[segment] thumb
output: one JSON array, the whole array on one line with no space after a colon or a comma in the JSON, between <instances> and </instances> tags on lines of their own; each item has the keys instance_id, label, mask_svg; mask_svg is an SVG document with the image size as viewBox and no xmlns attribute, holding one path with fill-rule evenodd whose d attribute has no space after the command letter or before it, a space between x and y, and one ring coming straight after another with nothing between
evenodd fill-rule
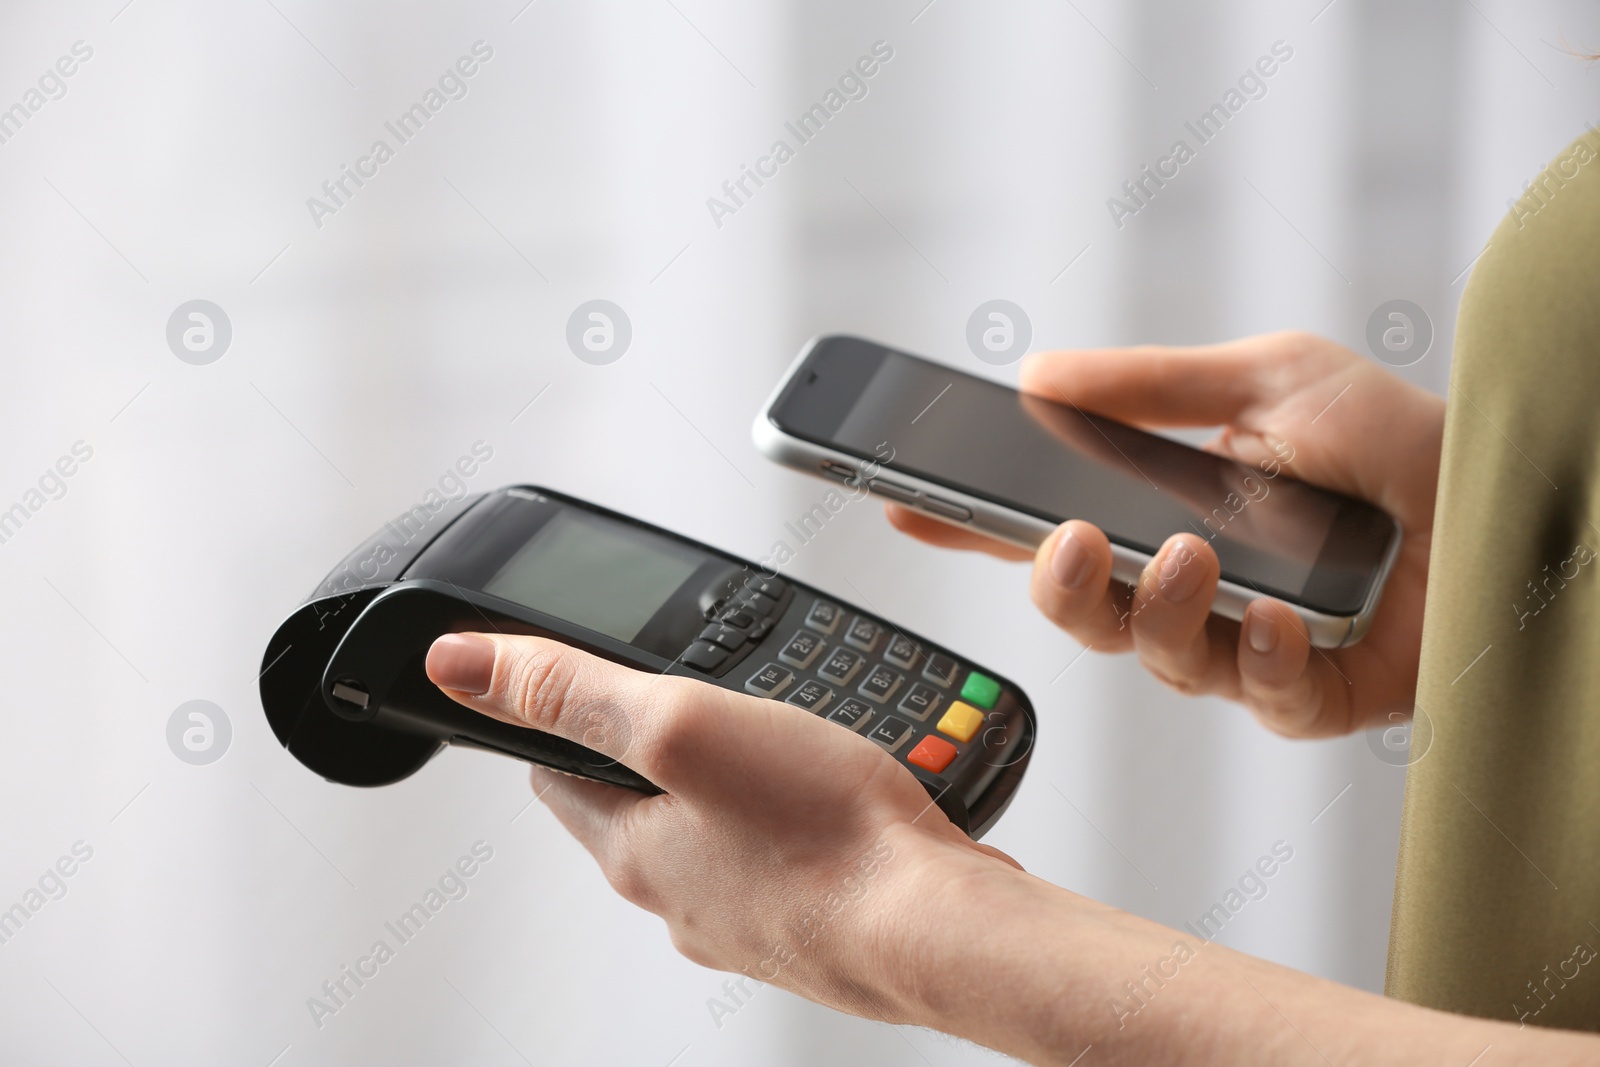
<instances>
[{"instance_id":1,"label":"thumb","mask_svg":"<svg viewBox=\"0 0 1600 1067\"><path fill-rule=\"evenodd\" d=\"M646 674L603 659L557 641L532 636L474 633L441 635L431 646L425 664L428 677L458 703L490 716L565 738L637 771L668 792L677 792L702 759L707 745L686 745L682 742L703 730L705 695L690 690L696 684L688 679ZM710 688L711 700L724 691Z\"/></svg>"}]
</instances>

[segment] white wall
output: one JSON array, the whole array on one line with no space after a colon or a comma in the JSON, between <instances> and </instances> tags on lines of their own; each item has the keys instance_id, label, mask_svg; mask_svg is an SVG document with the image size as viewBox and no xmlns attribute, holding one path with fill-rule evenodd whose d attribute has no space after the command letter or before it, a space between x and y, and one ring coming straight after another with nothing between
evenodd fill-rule
<instances>
[{"instance_id":1,"label":"white wall","mask_svg":"<svg viewBox=\"0 0 1600 1067\"><path fill-rule=\"evenodd\" d=\"M894 1032L765 990L719 1030L705 1007L723 979L676 957L659 922L612 897L593 864L530 799L522 768L484 755L449 752L405 784L366 793L322 783L280 750L253 687L266 637L341 553L424 491L479 439L495 449L475 487L530 480L580 494L755 558L819 487L760 458L746 437L751 414L807 335L858 331L982 372L962 341L971 308L999 295L1029 310L1038 346L1199 341L1299 325L1362 348L1367 314L1392 296L1419 301L1440 338L1408 377L1443 390L1459 275L1521 184L1595 115L1595 74L1559 43L1600 47L1600 17L1579 0L1119 2L572 2L425 4L99 0L89 5L8 5L0 15L0 108L81 39L94 55L0 150L0 509L81 439L94 455L0 550L6 743L0 750L0 909L80 840L94 855L0 952L0 1047L13 1063L946 1064L989 1062L990 1054L923 1031ZM1170 695L1128 661L1087 655L1031 612L1022 568L909 545L867 506L845 512L789 568L1004 670L1030 691L1042 716L1040 747L1016 804L988 839L1049 879L1174 925L1201 913L1279 838L1297 850L1268 895L1227 927L1227 943L1373 990L1381 987L1402 772L1375 759L1365 738L1296 745L1264 735L1236 707ZM1295 58L1151 206L1116 229L1105 200L1280 38ZM458 901L319 1030L305 1001L478 839L495 853ZM879 39L896 50L870 88L720 229L704 202ZM337 214L314 225L305 201L480 38L495 54L452 102ZM594 296L620 303L635 328L632 350L608 368L579 363L562 341L567 315ZM180 363L163 337L172 309L195 297L217 302L233 322L232 348L208 367ZM234 736L219 762L190 767L167 748L167 718L191 698L222 706Z\"/></svg>"}]
</instances>

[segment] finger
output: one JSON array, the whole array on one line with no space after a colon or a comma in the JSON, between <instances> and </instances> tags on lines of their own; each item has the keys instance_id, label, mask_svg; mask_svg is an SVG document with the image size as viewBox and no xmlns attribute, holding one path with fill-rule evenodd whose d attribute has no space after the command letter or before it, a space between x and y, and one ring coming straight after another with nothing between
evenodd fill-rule
<instances>
[{"instance_id":1,"label":"finger","mask_svg":"<svg viewBox=\"0 0 1600 1067\"><path fill-rule=\"evenodd\" d=\"M630 840L635 831L628 818L642 805L662 803L667 797L645 797L621 788L571 776L537 765L530 770L530 780L539 798L562 825L594 858L608 882L623 898L648 910L654 910L655 899L648 879L634 860L634 847Z\"/></svg>"},{"instance_id":2,"label":"finger","mask_svg":"<svg viewBox=\"0 0 1600 1067\"><path fill-rule=\"evenodd\" d=\"M954 525L898 505L890 503L885 505L885 512L890 524L900 531L926 543L945 548L981 551L1005 560L1020 561L1033 558L1033 552L981 534L969 528Z\"/></svg>"},{"instance_id":3,"label":"finger","mask_svg":"<svg viewBox=\"0 0 1600 1067\"><path fill-rule=\"evenodd\" d=\"M1132 635L1126 623L1131 596L1125 584L1111 581L1112 557L1110 542L1094 524L1072 519L1053 532L1037 552L1030 587L1031 598L1042 613L1079 642L1104 652L1124 651L1132 646Z\"/></svg>"},{"instance_id":4,"label":"finger","mask_svg":"<svg viewBox=\"0 0 1600 1067\"><path fill-rule=\"evenodd\" d=\"M1213 655L1213 636L1208 623L1221 568L1214 551L1204 540L1190 533L1171 536L1144 570L1135 591L1131 623L1133 642L1144 666L1178 690L1191 694L1215 691L1232 684L1235 667L1231 653L1225 656Z\"/></svg>"},{"instance_id":5,"label":"finger","mask_svg":"<svg viewBox=\"0 0 1600 1067\"><path fill-rule=\"evenodd\" d=\"M562 773L546 767L536 765L530 768L530 781L537 799L547 807L567 831L602 862L610 855L609 837L622 813L650 799L627 789Z\"/></svg>"},{"instance_id":6,"label":"finger","mask_svg":"<svg viewBox=\"0 0 1600 1067\"><path fill-rule=\"evenodd\" d=\"M1161 346L1045 352L1031 356L1022 364L1022 390L1119 420L1145 426L1207 426L1234 422L1252 408L1268 405L1286 395L1292 384L1287 376L1277 372L1296 351L1294 335L1277 334L1247 338L1216 345L1182 348Z\"/></svg>"},{"instance_id":7,"label":"finger","mask_svg":"<svg viewBox=\"0 0 1600 1067\"><path fill-rule=\"evenodd\" d=\"M715 728L733 717L771 716L785 706L685 679L636 671L552 640L522 635L469 633L443 635L431 647L426 662L427 675L455 700L472 709L572 740L635 770L668 792L681 792L736 753L723 750L738 744L737 732Z\"/></svg>"},{"instance_id":8,"label":"finger","mask_svg":"<svg viewBox=\"0 0 1600 1067\"><path fill-rule=\"evenodd\" d=\"M1250 603L1241 626L1237 660L1243 698L1259 721L1273 731L1289 737L1325 736L1345 732L1348 700L1344 684L1327 685L1332 665L1318 656L1315 660L1305 623L1283 602L1264 598Z\"/></svg>"}]
</instances>

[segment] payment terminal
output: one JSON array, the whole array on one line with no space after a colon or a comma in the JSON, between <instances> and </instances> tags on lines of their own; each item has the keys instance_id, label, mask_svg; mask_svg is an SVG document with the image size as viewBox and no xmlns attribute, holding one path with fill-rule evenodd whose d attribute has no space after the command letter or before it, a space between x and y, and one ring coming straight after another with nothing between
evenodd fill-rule
<instances>
[{"instance_id":1,"label":"payment terminal","mask_svg":"<svg viewBox=\"0 0 1600 1067\"><path fill-rule=\"evenodd\" d=\"M649 794L661 790L631 769L567 738L488 718L455 703L426 678L423 661L435 637L460 630L549 637L642 671L685 676L787 704L866 737L902 764L957 826L976 838L1006 809L1028 764L1035 735L1033 709L1024 694L1006 679L853 604L683 537L544 488L514 486L431 507L421 505L391 522L346 557L274 634L263 657L260 689L264 710L279 741L310 770L340 784L370 786L393 783L415 772L447 744L488 750Z\"/></svg>"}]
</instances>

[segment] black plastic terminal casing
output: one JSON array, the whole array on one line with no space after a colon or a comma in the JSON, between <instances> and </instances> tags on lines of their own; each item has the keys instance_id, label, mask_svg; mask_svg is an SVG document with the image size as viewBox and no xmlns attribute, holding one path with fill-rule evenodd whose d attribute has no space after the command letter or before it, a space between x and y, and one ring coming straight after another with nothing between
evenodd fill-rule
<instances>
[{"instance_id":1,"label":"black plastic terminal casing","mask_svg":"<svg viewBox=\"0 0 1600 1067\"><path fill-rule=\"evenodd\" d=\"M546 636L645 672L682 675L743 692L749 676L779 657L818 601L838 606L843 622L824 638L832 649L853 619L876 623L886 635L879 652L896 636L908 637L925 657L952 654L853 605L688 539L562 494L532 486L511 486L430 509L422 505L396 518L350 553L279 627L264 653L260 687L263 706L277 739L310 770L334 782L360 786L387 785L412 775L448 743L481 748L649 794L662 791L628 767L563 737L490 719L453 702L424 676L426 652L438 635L461 630ZM492 570L550 514L569 507L624 525L641 538L664 538L700 560L693 573L629 643L482 591ZM1007 808L1031 757L1036 728L1032 707L1017 686L984 669L1001 687L978 732L938 775L905 761L918 738L936 734L937 713L914 725L913 734L893 750L951 821L976 838ZM746 638L734 652L695 639L715 619L730 619ZM971 664L954 655L960 671L942 693L943 707L955 699ZM697 669L683 661L695 647L705 649L711 669ZM783 698L803 682L806 671L786 668L796 677Z\"/></svg>"}]
</instances>

